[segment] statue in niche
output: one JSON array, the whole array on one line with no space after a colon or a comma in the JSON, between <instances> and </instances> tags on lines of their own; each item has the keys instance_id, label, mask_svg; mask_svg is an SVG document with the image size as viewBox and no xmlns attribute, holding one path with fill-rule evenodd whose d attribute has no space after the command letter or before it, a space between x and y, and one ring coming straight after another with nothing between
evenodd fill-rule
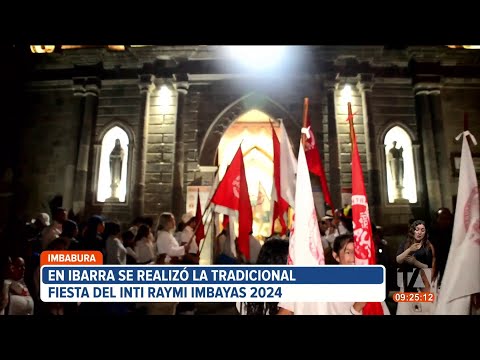
<instances>
[{"instance_id":1,"label":"statue in niche","mask_svg":"<svg viewBox=\"0 0 480 360\"><path fill-rule=\"evenodd\" d=\"M395 199L403 199L403 194L404 166L403 151L403 147L398 148L396 147L397 143L396 141L393 141L393 147L389 150L388 159L391 173L394 184L395 190Z\"/></svg>"},{"instance_id":2,"label":"statue in niche","mask_svg":"<svg viewBox=\"0 0 480 360\"><path fill-rule=\"evenodd\" d=\"M110 154L110 163L111 185L111 197L107 200L114 201L119 201L118 197L117 192L121 179L122 167L123 162L124 152L119 139L116 139L114 148Z\"/></svg>"}]
</instances>

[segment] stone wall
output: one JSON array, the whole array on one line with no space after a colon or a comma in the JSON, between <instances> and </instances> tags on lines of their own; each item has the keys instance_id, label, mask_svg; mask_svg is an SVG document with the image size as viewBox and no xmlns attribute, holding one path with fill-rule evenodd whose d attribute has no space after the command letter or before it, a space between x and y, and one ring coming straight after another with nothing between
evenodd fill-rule
<instances>
[{"instance_id":1,"label":"stone wall","mask_svg":"<svg viewBox=\"0 0 480 360\"><path fill-rule=\"evenodd\" d=\"M455 137L463 131L463 125L464 113L467 112L468 116L468 124L469 130L475 137L479 144L476 146L471 146L472 154L480 156L480 89L457 88L447 86L441 89L441 95L444 125L447 148L447 152L450 156L450 163L443 165L449 167L449 172L450 178L446 181L450 180L451 192L453 196L451 209L455 205L454 198L458 191L458 173L454 171L453 162L453 157L461 154L462 140L456 141ZM477 178L480 178L480 171L477 170Z\"/></svg>"},{"instance_id":2,"label":"stone wall","mask_svg":"<svg viewBox=\"0 0 480 360\"><path fill-rule=\"evenodd\" d=\"M408 222L417 212L412 208L418 208L423 206L421 194L423 189L421 181L417 181L418 204L402 205L389 203L387 193L386 162L384 141L386 133L393 127L398 125L407 130L407 133L412 134L417 137L411 139L413 147L418 137L416 122L414 95L411 84L375 84L370 95L370 116L369 121L373 122L373 133L369 133L370 141L375 142L376 160L376 167L379 172L379 176L380 184L377 195L380 199L379 219L377 219L377 224L386 227L393 224L408 224ZM415 167L419 171L422 165L416 162ZM422 174L417 174L417 179L422 180ZM405 174L405 176L415 176L415 174Z\"/></svg>"},{"instance_id":3,"label":"stone wall","mask_svg":"<svg viewBox=\"0 0 480 360\"><path fill-rule=\"evenodd\" d=\"M22 134L22 141L25 145L20 153L19 166L20 182L27 195L28 202L25 209L25 213L31 216L40 211L50 212L48 202L58 195L64 196L66 192L73 189L65 189L65 174L67 165L74 163L75 151L79 128L78 118L74 116L74 107L78 99L74 98L71 87L55 87L28 91L25 95L24 103L26 108L27 122Z\"/></svg>"},{"instance_id":4,"label":"stone wall","mask_svg":"<svg viewBox=\"0 0 480 360\"><path fill-rule=\"evenodd\" d=\"M171 211L172 195L172 179L174 158L175 130L175 124L177 112L177 95L175 91L170 91L169 95L165 98L160 95L160 87L158 87L150 94L150 113L148 127L147 152L147 159L145 183L145 215L152 216L156 219L163 211Z\"/></svg>"}]
</instances>

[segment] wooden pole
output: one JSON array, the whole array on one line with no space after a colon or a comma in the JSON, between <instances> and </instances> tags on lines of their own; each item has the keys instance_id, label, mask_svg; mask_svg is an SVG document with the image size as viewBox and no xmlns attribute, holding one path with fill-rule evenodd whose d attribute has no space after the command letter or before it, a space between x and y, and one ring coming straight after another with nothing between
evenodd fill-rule
<instances>
[{"instance_id":1,"label":"wooden pole","mask_svg":"<svg viewBox=\"0 0 480 360\"><path fill-rule=\"evenodd\" d=\"M308 111L309 101L308 97L305 97L304 100L303 112L302 123L302 128L306 128L307 126ZM307 139L306 135L303 131L302 134L302 144L305 148L305 143Z\"/></svg>"}]
</instances>

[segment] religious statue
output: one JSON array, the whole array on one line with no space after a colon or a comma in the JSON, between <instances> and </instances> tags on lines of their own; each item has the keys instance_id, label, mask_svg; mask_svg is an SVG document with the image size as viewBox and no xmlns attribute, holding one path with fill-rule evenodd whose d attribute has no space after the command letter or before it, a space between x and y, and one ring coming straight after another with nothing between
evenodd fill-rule
<instances>
[{"instance_id":1,"label":"religious statue","mask_svg":"<svg viewBox=\"0 0 480 360\"><path fill-rule=\"evenodd\" d=\"M121 180L122 168L124 153L124 151L122 147L119 139L116 139L114 148L110 154L110 163L111 185L111 196L110 200L114 200L118 201L117 190Z\"/></svg>"},{"instance_id":2,"label":"religious statue","mask_svg":"<svg viewBox=\"0 0 480 360\"><path fill-rule=\"evenodd\" d=\"M395 199L403 199L403 188L404 170L403 147L398 148L396 147L397 143L396 141L393 141L393 147L389 150L388 159L390 165L390 169L395 188Z\"/></svg>"}]
</instances>

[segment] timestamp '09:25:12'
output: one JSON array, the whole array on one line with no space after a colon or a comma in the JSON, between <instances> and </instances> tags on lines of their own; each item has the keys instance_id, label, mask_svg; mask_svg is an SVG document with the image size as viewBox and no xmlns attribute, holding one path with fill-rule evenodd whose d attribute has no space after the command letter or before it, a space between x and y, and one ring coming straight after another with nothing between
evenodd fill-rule
<instances>
[{"instance_id":1,"label":"timestamp '09:25:12'","mask_svg":"<svg viewBox=\"0 0 480 360\"><path fill-rule=\"evenodd\" d=\"M429 292L397 292L393 294L393 300L396 302L432 302L435 300L435 296L433 293Z\"/></svg>"}]
</instances>

